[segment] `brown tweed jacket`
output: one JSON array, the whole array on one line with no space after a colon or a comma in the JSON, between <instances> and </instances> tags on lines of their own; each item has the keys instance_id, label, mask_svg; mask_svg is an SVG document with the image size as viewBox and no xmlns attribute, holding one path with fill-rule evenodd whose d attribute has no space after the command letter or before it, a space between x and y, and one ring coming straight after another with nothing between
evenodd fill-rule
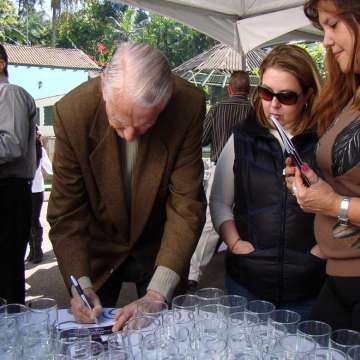
<instances>
[{"instance_id":1,"label":"brown tweed jacket","mask_svg":"<svg viewBox=\"0 0 360 360\"><path fill-rule=\"evenodd\" d=\"M116 268L131 254L151 272L156 265L166 266L180 275L184 275L202 229L205 218L205 202L202 188L203 172L201 149L202 124L205 110L204 96L200 91L186 81L176 78L175 91L168 105L160 115L155 125L141 139L135 167L131 198L131 211L127 210L124 194L119 138L113 129L109 127L100 89L100 79L95 79L81 85L69 93L56 104L54 126L56 137L55 153L53 161L54 174L53 185L48 208L48 220L51 226L50 237L65 282L69 287L69 276L88 276L92 279L95 289L99 288Z\"/></svg>"}]
</instances>

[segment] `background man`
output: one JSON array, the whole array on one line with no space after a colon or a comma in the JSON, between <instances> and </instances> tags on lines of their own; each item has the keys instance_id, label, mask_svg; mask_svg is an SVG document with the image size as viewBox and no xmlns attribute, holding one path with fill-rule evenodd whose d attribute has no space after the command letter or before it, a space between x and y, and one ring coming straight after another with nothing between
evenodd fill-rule
<instances>
[{"instance_id":1,"label":"background man","mask_svg":"<svg viewBox=\"0 0 360 360\"><path fill-rule=\"evenodd\" d=\"M8 83L8 58L4 47L0 43L0 217L1 221L0 232L0 271L2 275L0 281L0 297L4 298L10 303L24 303L25 297L24 258L30 230L31 214L31 180L34 175L36 163L35 154L35 125L37 121L37 113L34 100L24 89Z\"/></svg>"},{"instance_id":2,"label":"background man","mask_svg":"<svg viewBox=\"0 0 360 360\"><path fill-rule=\"evenodd\" d=\"M212 164L209 170L209 179L207 184L206 193L207 200L209 200L215 169L216 162L223 148L231 134L234 126L245 119L249 112L251 106L248 97L250 90L250 84L249 75L244 71L236 71L231 75L227 89L228 97L217 103L211 108L206 117L204 124L204 130L202 140L202 146L211 145L211 152L210 157ZM212 224L209 207L208 205L206 213L206 222L201 236L195 251L192 257L189 275L188 288L189 292L195 290L204 268L210 261L215 251L218 240L218 235L214 229Z\"/></svg>"},{"instance_id":3,"label":"background man","mask_svg":"<svg viewBox=\"0 0 360 360\"><path fill-rule=\"evenodd\" d=\"M201 153L201 136L205 105L203 94L189 83L172 76L167 60L161 52L143 44L124 43L120 46L101 78L87 82L71 92L57 103L55 110L55 123L56 143L53 164L53 186L48 209L48 219L51 226L50 235L62 274L68 286L71 273L76 277L96 307L92 311L88 310L74 293L72 308L77 321L89 322L99 315L102 306L115 306L122 281L135 282L139 296L148 299L169 300L182 275L186 275L190 259L204 224L205 212L205 200L202 189L203 171ZM136 304L132 303L124 307L113 329L117 330L135 312Z\"/></svg>"}]
</instances>

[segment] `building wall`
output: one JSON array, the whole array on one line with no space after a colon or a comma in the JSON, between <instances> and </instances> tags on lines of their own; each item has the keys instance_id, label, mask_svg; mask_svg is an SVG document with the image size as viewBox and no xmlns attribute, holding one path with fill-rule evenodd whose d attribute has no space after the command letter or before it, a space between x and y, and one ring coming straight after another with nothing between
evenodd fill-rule
<instances>
[{"instance_id":1,"label":"building wall","mask_svg":"<svg viewBox=\"0 0 360 360\"><path fill-rule=\"evenodd\" d=\"M9 81L24 88L33 96L35 100L59 95L68 93L71 90L82 83L88 80L88 71L83 70L63 69L44 67L17 65L13 65L9 64Z\"/></svg>"}]
</instances>

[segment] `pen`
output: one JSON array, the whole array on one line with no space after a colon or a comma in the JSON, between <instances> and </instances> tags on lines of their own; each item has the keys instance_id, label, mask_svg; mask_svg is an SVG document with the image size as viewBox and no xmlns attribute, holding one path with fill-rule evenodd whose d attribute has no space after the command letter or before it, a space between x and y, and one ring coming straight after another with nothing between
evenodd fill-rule
<instances>
[{"instance_id":1,"label":"pen","mask_svg":"<svg viewBox=\"0 0 360 360\"><path fill-rule=\"evenodd\" d=\"M88 308L90 310L91 310L95 307L94 306L90 299L86 296L77 280L76 279L73 275L70 275L70 279L72 284L76 290L78 294L84 303ZM97 319L95 319L96 321L97 323Z\"/></svg>"}]
</instances>

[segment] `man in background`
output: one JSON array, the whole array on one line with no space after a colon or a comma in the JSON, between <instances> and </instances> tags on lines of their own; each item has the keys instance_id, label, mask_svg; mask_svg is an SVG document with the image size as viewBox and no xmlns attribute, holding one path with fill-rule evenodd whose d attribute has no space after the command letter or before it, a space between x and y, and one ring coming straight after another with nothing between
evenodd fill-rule
<instances>
[{"instance_id":1,"label":"man in background","mask_svg":"<svg viewBox=\"0 0 360 360\"><path fill-rule=\"evenodd\" d=\"M65 282L70 288L69 275L75 276L86 294L95 305L91 311L85 306L78 294L73 291L72 310L77 322L91 322L101 314L101 306L114 307L123 281L136 283L138 295L141 299L169 301L181 278L186 280L189 263L205 220L205 198L202 187L203 171L201 148L202 125L205 111L205 100L202 92L189 83L172 75L167 59L160 51L143 44L123 43L116 52L101 77L81 85L65 96L56 104L54 125L56 141L53 163L53 185L48 208L48 219L51 226L50 237ZM136 301L124 307L119 314L113 330L118 330L136 312Z\"/></svg>"},{"instance_id":2,"label":"man in background","mask_svg":"<svg viewBox=\"0 0 360 360\"><path fill-rule=\"evenodd\" d=\"M0 229L0 297L5 298L8 303L25 303L25 287L24 258L30 231L31 217L31 181L34 175L36 166L35 145L35 127L37 120L37 112L34 100L23 88L8 83L8 58L5 48L0 43L0 220L1 224Z\"/></svg>"},{"instance_id":3,"label":"man in background","mask_svg":"<svg viewBox=\"0 0 360 360\"><path fill-rule=\"evenodd\" d=\"M250 88L250 82L249 75L244 71L236 71L231 75L227 89L228 97L215 104L210 110L205 118L202 142L203 146L210 145L211 149L210 157L211 164L208 170L208 179L206 191L206 196L209 203L209 200L216 164L221 152L232 132L233 127L245 119L250 111L251 105L248 99ZM210 261L215 251L219 237L213 227L210 214L209 205L206 214L206 222L201 236L195 251L192 257L188 280L188 291L195 291L204 268Z\"/></svg>"}]
</instances>

